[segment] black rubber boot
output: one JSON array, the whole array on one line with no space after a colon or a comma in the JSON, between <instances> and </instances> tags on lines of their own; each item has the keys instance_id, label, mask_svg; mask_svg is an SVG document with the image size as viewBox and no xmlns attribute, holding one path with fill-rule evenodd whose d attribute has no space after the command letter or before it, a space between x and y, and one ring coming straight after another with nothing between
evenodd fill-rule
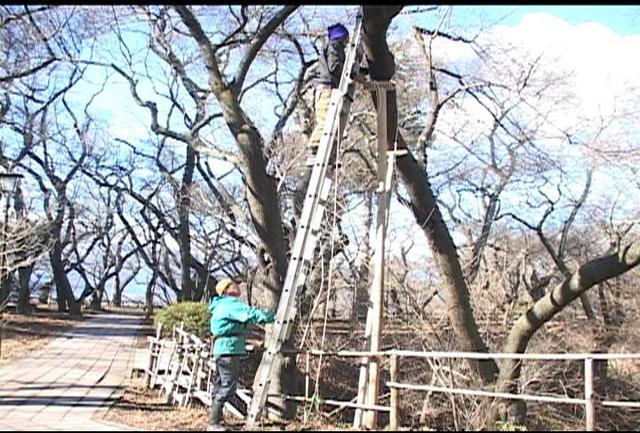
<instances>
[{"instance_id":1,"label":"black rubber boot","mask_svg":"<svg viewBox=\"0 0 640 433\"><path fill-rule=\"evenodd\" d=\"M221 423L222 417L223 403L213 402L211 407L208 425L207 426L207 431L224 431L226 430Z\"/></svg>"}]
</instances>

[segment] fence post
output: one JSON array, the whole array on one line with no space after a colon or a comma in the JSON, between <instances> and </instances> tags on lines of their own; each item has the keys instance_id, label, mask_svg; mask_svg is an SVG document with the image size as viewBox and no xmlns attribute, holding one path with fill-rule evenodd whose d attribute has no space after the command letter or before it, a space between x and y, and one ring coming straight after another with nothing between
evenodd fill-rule
<instances>
[{"instance_id":1,"label":"fence post","mask_svg":"<svg viewBox=\"0 0 640 433\"><path fill-rule=\"evenodd\" d=\"M147 364L145 370L144 379L145 387L149 388L153 388L153 384L152 382L154 379L153 372L157 365L159 361L159 345L162 328L162 322L157 325L156 333L155 337L148 337L149 345L149 356Z\"/></svg>"},{"instance_id":2,"label":"fence post","mask_svg":"<svg viewBox=\"0 0 640 433\"><path fill-rule=\"evenodd\" d=\"M399 413L398 409L399 401L399 389L393 385L390 390L390 421L389 428L393 431L398 430L399 422ZM398 356L396 353L392 353L390 360L390 382L397 382Z\"/></svg>"},{"instance_id":3,"label":"fence post","mask_svg":"<svg viewBox=\"0 0 640 433\"><path fill-rule=\"evenodd\" d=\"M586 431L594 431L595 419L595 404L593 392L593 358L585 358L584 370L585 386L585 409L586 427Z\"/></svg>"},{"instance_id":4,"label":"fence post","mask_svg":"<svg viewBox=\"0 0 640 433\"><path fill-rule=\"evenodd\" d=\"M305 377L305 404L307 404L309 399L309 395L310 377L309 379L310 371L310 352L306 350L306 356Z\"/></svg>"}]
</instances>

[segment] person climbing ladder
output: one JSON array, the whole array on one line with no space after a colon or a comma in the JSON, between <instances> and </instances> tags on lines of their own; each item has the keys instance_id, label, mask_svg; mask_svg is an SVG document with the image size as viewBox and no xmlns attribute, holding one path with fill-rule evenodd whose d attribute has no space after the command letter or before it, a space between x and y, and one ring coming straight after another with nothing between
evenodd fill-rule
<instances>
[{"instance_id":1,"label":"person climbing ladder","mask_svg":"<svg viewBox=\"0 0 640 433\"><path fill-rule=\"evenodd\" d=\"M332 92L339 87L341 75L345 60L345 48L349 41L349 30L343 25L338 23L328 27L327 32L327 38L323 47L319 58L314 81L314 126L308 142L308 147L312 156L316 155L320 142L331 98ZM361 68L359 74L353 74L352 78L358 80L363 80L362 75L367 73L367 68Z\"/></svg>"}]
</instances>

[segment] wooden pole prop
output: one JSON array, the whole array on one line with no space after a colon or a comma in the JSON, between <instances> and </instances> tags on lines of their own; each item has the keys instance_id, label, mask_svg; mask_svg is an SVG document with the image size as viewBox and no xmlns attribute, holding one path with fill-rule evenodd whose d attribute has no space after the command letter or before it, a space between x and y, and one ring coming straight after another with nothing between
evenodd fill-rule
<instances>
[{"instance_id":1,"label":"wooden pole prop","mask_svg":"<svg viewBox=\"0 0 640 433\"><path fill-rule=\"evenodd\" d=\"M378 88L377 95L378 129L377 127L378 143L378 199L377 212L376 243L374 257L374 273L371 294L372 311L370 351L374 352L380 350L381 336L383 325L383 303L385 260L385 241L387 221L388 200L390 192L390 186L387 182L388 177L387 144L387 90ZM379 358L369 358L368 373L368 385L366 395L366 404L374 407L377 403L379 385ZM369 410L365 413L364 422L366 428L375 429L377 424L377 411Z\"/></svg>"}]
</instances>

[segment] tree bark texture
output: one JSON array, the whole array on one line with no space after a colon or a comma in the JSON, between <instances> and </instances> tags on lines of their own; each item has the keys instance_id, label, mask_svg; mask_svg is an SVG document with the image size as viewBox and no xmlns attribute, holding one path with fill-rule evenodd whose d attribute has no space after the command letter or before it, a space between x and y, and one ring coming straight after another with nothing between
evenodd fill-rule
<instances>
[{"instance_id":1,"label":"tree bark texture","mask_svg":"<svg viewBox=\"0 0 640 433\"><path fill-rule=\"evenodd\" d=\"M244 180L246 197L252 223L263 247L257 253L263 277L262 282L267 294L267 308L276 311L288 265L287 254L287 244L282 223L282 216L275 178L267 174L267 161L264 150L264 140L257 128L242 108L239 97L249 67L256 57L260 49L275 30L296 10L298 6L285 6L257 31L240 62L234 78L229 81L224 77L219 67L215 46L206 35L200 22L187 6L175 6L176 10L197 44L207 69L209 80L209 89L216 97L226 124L234 138L240 151L239 164ZM287 360L278 371L274 371L271 383L275 394L292 388L295 377L290 373L293 368Z\"/></svg>"},{"instance_id":2,"label":"tree bark texture","mask_svg":"<svg viewBox=\"0 0 640 433\"><path fill-rule=\"evenodd\" d=\"M573 301L593 286L624 273L640 264L640 241L625 246L615 253L592 260L579 267L577 271L560 283L530 308L515 323L508 337L503 352L508 353L524 353L532 336L546 323ZM506 362L499 379L499 388L506 391L515 389L520 373L520 364L515 360Z\"/></svg>"},{"instance_id":3,"label":"tree bark texture","mask_svg":"<svg viewBox=\"0 0 640 433\"><path fill-rule=\"evenodd\" d=\"M75 300L73 291L63 265L62 256L62 247L59 240L57 238L49 255L54 279L58 293L58 304L60 308L61 300L68 307L70 315L73 317L80 317L81 315L80 305Z\"/></svg>"},{"instance_id":4,"label":"tree bark texture","mask_svg":"<svg viewBox=\"0 0 640 433\"><path fill-rule=\"evenodd\" d=\"M454 328L459 345L458 350L477 352L488 352L487 348L479 333L470 303L468 286L465 281L456 248L438 206L426 172L422 170L412 154L408 154L397 159L398 170L411 198L411 209L418 224L426 234L434 256L442 282L447 294L446 298L448 314ZM372 80L389 80L395 75L395 61L386 41L386 32L393 18L401 10L402 6L364 6L363 41ZM498 374L497 364L492 360L469 360L470 366L486 384L494 382ZM388 126L390 147L397 141L397 147L404 150L407 146L401 134L397 129L394 122ZM387 112L392 115L397 112L397 104L395 92L391 92L387 99Z\"/></svg>"},{"instance_id":5,"label":"tree bark texture","mask_svg":"<svg viewBox=\"0 0 640 433\"><path fill-rule=\"evenodd\" d=\"M19 286L18 299L16 307L18 314L29 314L30 288L29 283L32 272L34 268L34 264L29 265L18 269Z\"/></svg>"},{"instance_id":6,"label":"tree bark texture","mask_svg":"<svg viewBox=\"0 0 640 433\"><path fill-rule=\"evenodd\" d=\"M190 227L189 223L190 207L190 192L195 164L196 157L194 147L187 147L186 164L178 199L179 227L180 258L181 270L181 279L182 301L191 301L193 298L193 281L191 277Z\"/></svg>"},{"instance_id":7,"label":"tree bark texture","mask_svg":"<svg viewBox=\"0 0 640 433\"><path fill-rule=\"evenodd\" d=\"M63 249L61 237L62 227L64 220L65 209L67 205L67 201L64 188L58 187L58 194L59 198L58 200L55 219L52 222L52 232L54 243L52 248L49 254L53 276L56 285L58 306L60 311L69 310L69 314L73 317L81 317L81 311L79 303L75 301L75 297L63 264Z\"/></svg>"}]
</instances>

